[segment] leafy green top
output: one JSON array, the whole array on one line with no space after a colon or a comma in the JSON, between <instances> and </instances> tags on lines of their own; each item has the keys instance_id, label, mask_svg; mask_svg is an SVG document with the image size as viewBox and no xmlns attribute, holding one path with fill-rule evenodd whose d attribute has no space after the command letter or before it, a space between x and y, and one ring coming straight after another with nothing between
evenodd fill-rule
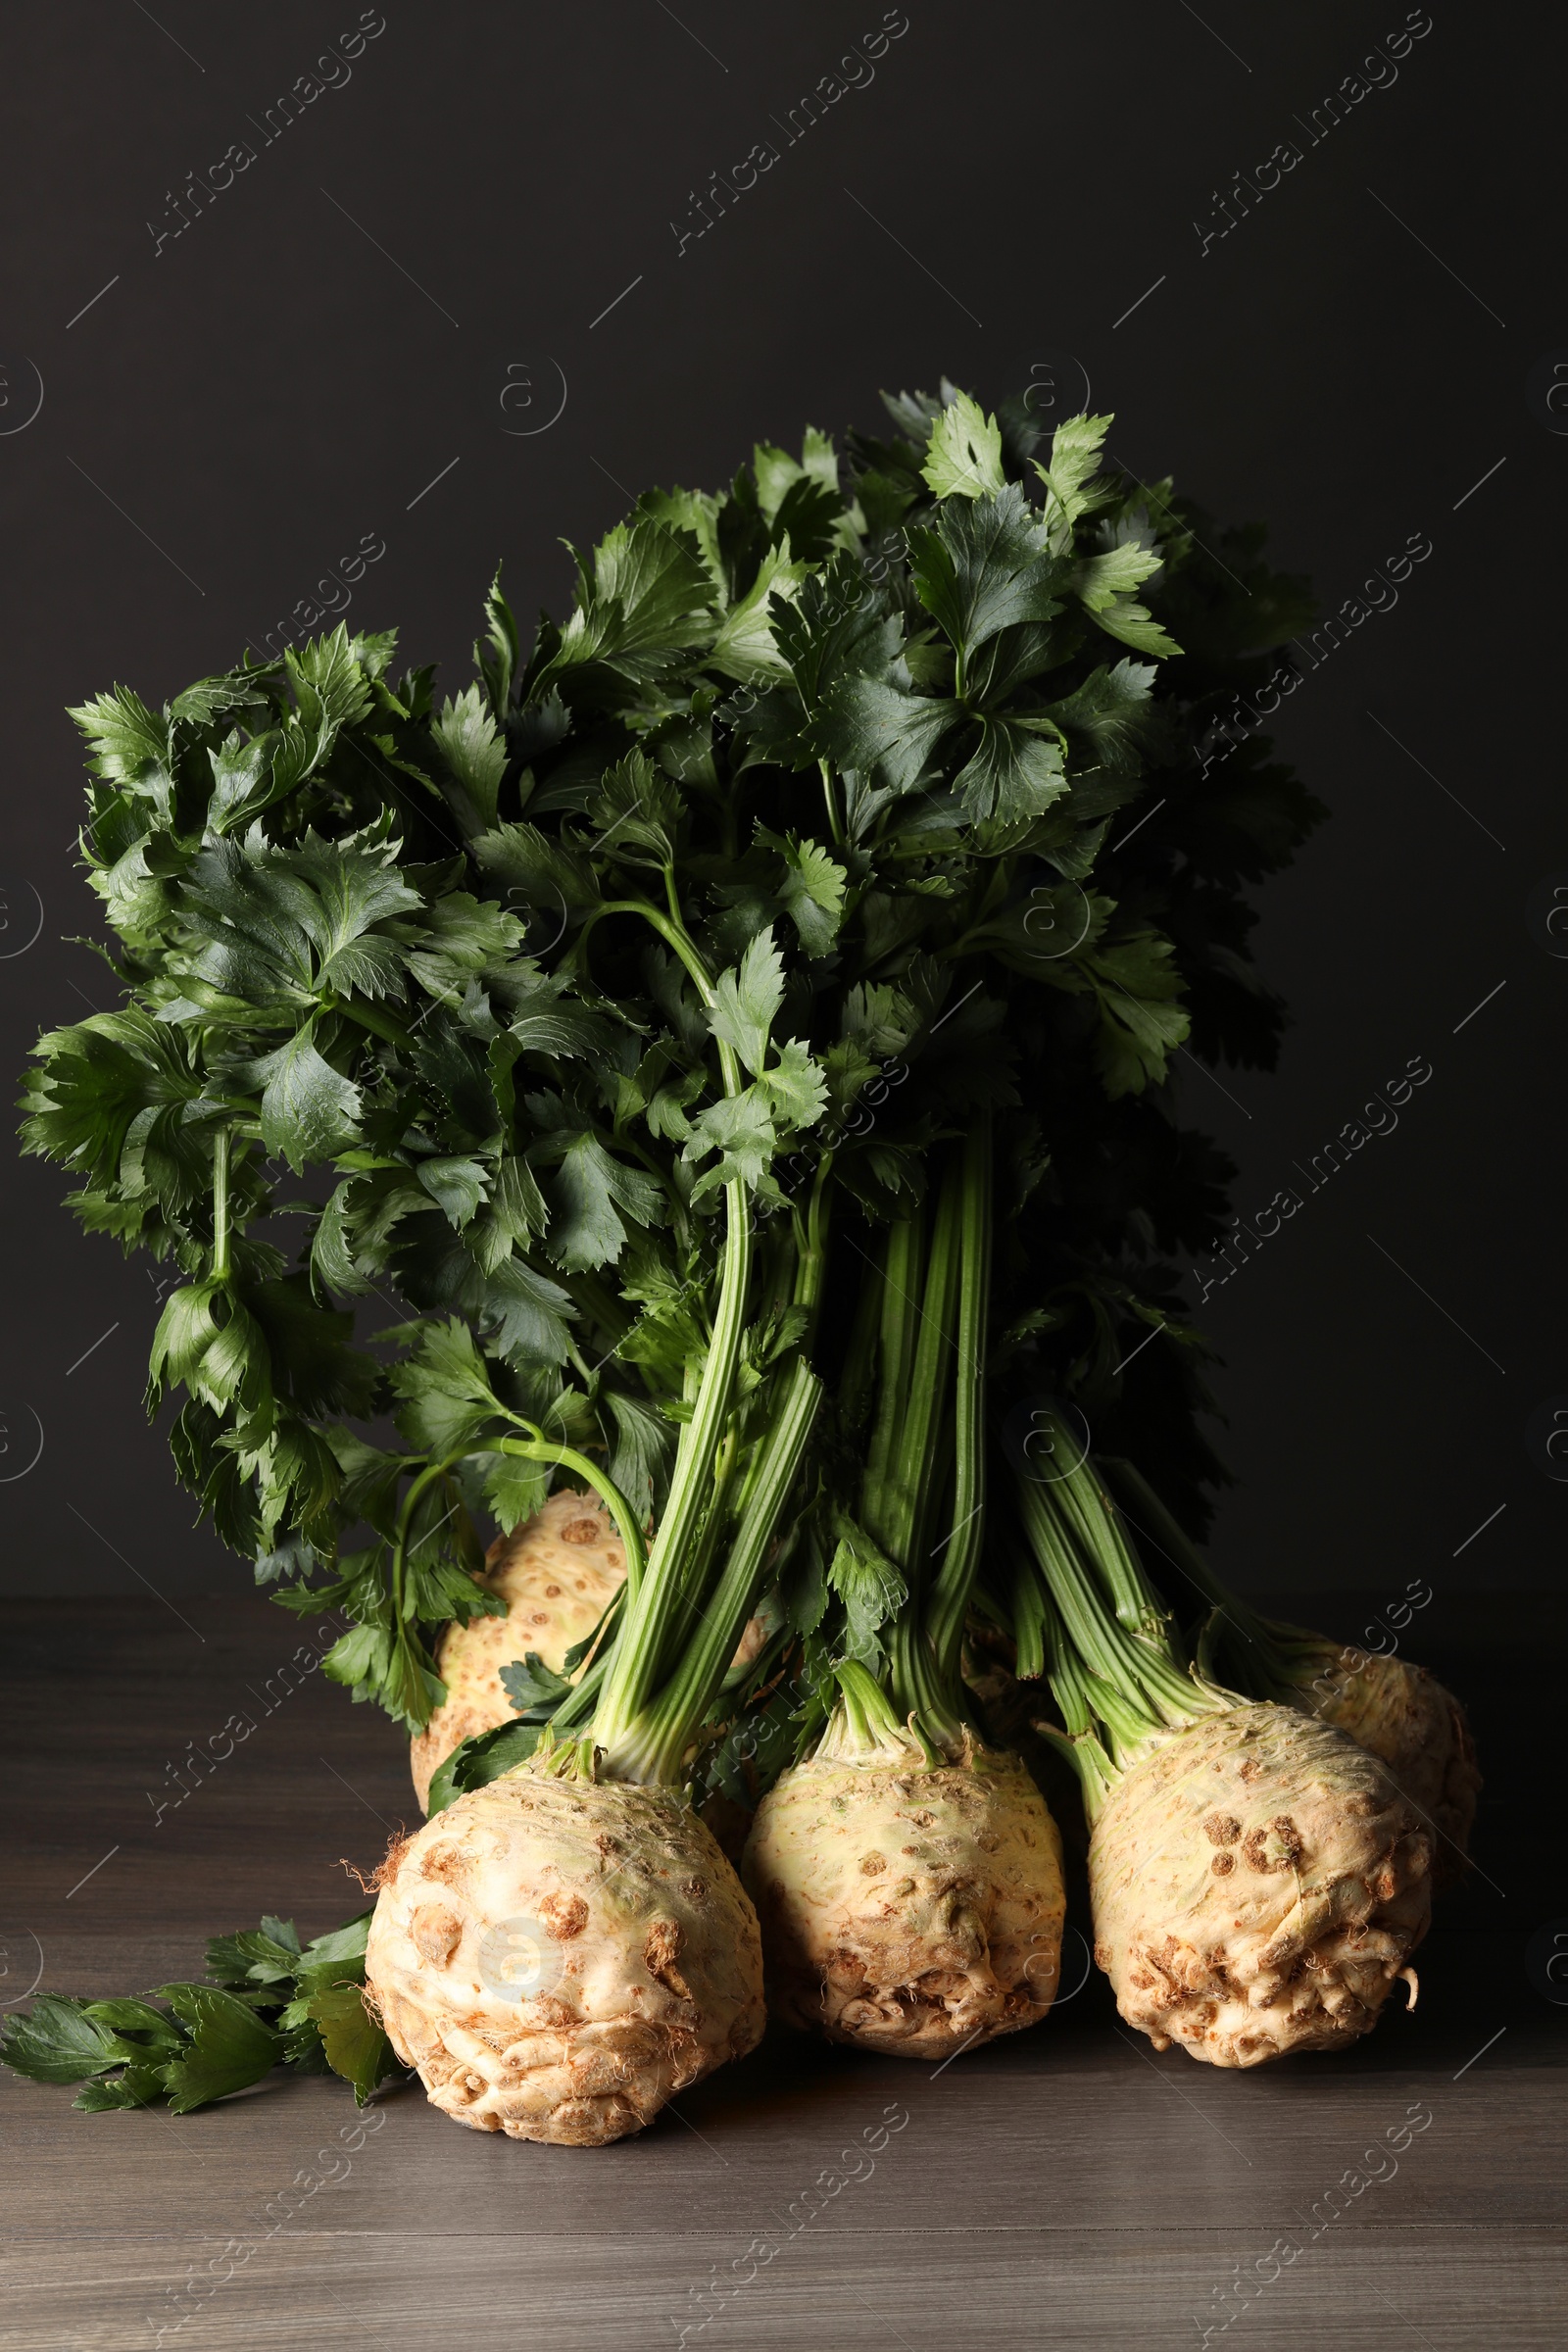
<instances>
[{"instance_id":1,"label":"leafy green top","mask_svg":"<svg viewBox=\"0 0 1568 2352\"><path fill-rule=\"evenodd\" d=\"M1212 557L1171 490L1100 470L1106 418L1069 419L1046 446L1020 403L992 417L947 385L942 399L891 402L898 437L760 451L724 493L651 491L578 566L571 612L542 623L529 655L496 578L470 686L439 704L429 671L392 676L393 638L346 632L193 686L158 712L122 687L74 712L91 751L86 867L115 938L123 1004L40 1040L24 1136L73 1171L82 1224L151 1251L178 1274L151 1347L149 1406L184 1391L170 1436L180 1477L286 1607L349 1613L326 1671L416 1726L441 1695L430 1645L444 1621L500 1605L474 1580L486 1521L513 1527L562 1471L600 1486L638 1561L723 1318L737 1318L725 1422L689 1521L696 1608L766 1485L766 1434L806 1360L830 1373L849 1343L822 1277L923 1197L929 1150L982 1110L998 1115L1001 1206L1031 1294L1102 1298L1121 1258L1207 1234L1217 1209L1210 1162L1106 1193L1102 1173L1169 1157L1160 1090L1177 1048L1267 1060L1280 1015L1250 975L1240 885L1289 857L1314 807L1245 749L1211 772L1203 733L1263 651L1296 625L1291 583L1265 582L1251 542ZM780 1640L835 1600L864 1635L895 1602L885 1567L832 1528L848 1494L824 1421L806 1476L746 1538L753 1578L781 1571ZM686 1639L676 1615L638 1634L675 1675ZM736 1257L737 1202L757 1235Z\"/></svg>"}]
</instances>

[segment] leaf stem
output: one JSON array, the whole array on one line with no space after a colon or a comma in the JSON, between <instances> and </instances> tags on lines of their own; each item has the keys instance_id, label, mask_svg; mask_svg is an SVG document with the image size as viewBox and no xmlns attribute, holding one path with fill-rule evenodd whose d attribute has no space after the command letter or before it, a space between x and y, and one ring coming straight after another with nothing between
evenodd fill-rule
<instances>
[{"instance_id":1,"label":"leaf stem","mask_svg":"<svg viewBox=\"0 0 1568 2352\"><path fill-rule=\"evenodd\" d=\"M211 1271L213 1281L226 1284L230 1275L230 1135L227 1126L219 1126L214 1142L213 1192L214 1233Z\"/></svg>"},{"instance_id":2,"label":"leaf stem","mask_svg":"<svg viewBox=\"0 0 1568 2352\"><path fill-rule=\"evenodd\" d=\"M979 1567L985 1533L985 1369L991 1259L992 1202L992 1142L990 1113L980 1112L965 1141L962 1162L956 1340L955 1468L951 1528L941 1568L933 1581L926 1607L924 1629L942 1700L950 1706L956 1700L963 1628L974 1579Z\"/></svg>"},{"instance_id":3,"label":"leaf stem","mask_svg":"<svg viewBox=\"0 0 1568 2352\"><path fill-rule=\"evenodd\" d=\"M333 998L325 1002L322 1009L343 1014L385 1042L407 1049L411 1041L409 1031L383 1013L356 1001Z\"/></svg>"},{"instance_id":4,"label":"leaf stem","mask_svg":"<svg viewBox=\"0 0 1568 2352\"><path fill-rule=\"evenodd\" d=\"M826 759L820 759L819 765L827 815L832 840L835 846L843 846L844 834L833 786L830 764Z\"/></svg>"},{"instance_id":5,"label":"leaf stem","mask_svg":"<svg viewBox=\"0 0 1568 2352\"><path fill-rule=\"evenodd\" d=\"M797 1357L768 1415L765 1433L749 1480L741 1519L716 1588L702 1612L702 1627L654 1706L610 1748L605 1767L610 1776L667 1783L679 1780L687 1749L721 1686L767 1563L768 1551L797 1474L821 1398L821 1384L806 1363Z\"/></svg>"},{"instance_id":6,"label":"leaf stem","mask_svg":"<svg viewBox=\"0 0 1568 2352\"><path fill-rule=\"evenodd\" d=\"M596 1740L609 1749L627 1735L649 1702L694 1558L696 1540L710 1502L715 1459L732 1405L746 1326L753 1252L753 1223L747 1186L738 1178L725 1185L726 1229L712 1329L690 1417L680 1435L664 1511L636 1598L628 1604L593 1730ZM604 902L593 913L629 912L641 915L672 948L693 981L706 1011L713 1010L717 993L705 961L682 923L643 899ZM716 1040L724 1096L735 1099L746 1090L738 1054L722 1038Z\"/></svg>"},{"instance_id":7,"label":"leaf stem","mask_svg":"<svg viewBox=\"0 0 1568 2352\"><path fill-rule=\"evenodd\" d=\"M530 1440L500 1439L494 1450L514 1458L553 1463L583 1479L603 1499L615 1523L625 1554L628 1601L635 1598L646 1569L646 1554L642 1534L625 1494L591 1459L571 1447L550 1443L534 1425L519 1422L519 1426L534 1428Z\"/></svg>"}]
</instances>

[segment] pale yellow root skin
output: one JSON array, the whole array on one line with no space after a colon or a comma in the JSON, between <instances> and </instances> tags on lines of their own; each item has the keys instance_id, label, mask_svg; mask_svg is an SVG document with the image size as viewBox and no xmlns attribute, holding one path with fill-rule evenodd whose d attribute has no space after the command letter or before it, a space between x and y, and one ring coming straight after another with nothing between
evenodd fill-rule
<instances>
[{"instance_id":1,"label":"pale yellow root skin","mask_svg":"<svg viewBox=\"0 0 1568 2352\"><path fill-rule=\"evenodd\" d=\"M1037 2022L1046 2015L1058 1984L1064 1899L1059 1837L1044 1800L1016 1758L981 1748L968 1762L926 1769L913 1754L909 1767L816 1758L786 1773L760 1805L745 1853L742 1872L762 1920L770 2009L789 2026L892 2054L938 2059Z\"/></svg>"},{"instance_id":2,"label":"pale yellow root skin","mask_svg":"<svg viewBox=\"0 0 1568 2352\"><path fill-rule=\"evenodd\" d=\"M581 1785L544 1778L526 1766L458 1799L391 1856L368 1936L366 1985L401 2060L416 2068L432 2102L460 2124L519 2138L572 2145L601 2145L645 2128L669 2097L757 2044L765 2027L760 1945L754 1909L711 1836L675 1791L619 1784ZM508 1949L543 1957L517 1981Z\"/></svg>"},{"instance_id":3,"label":"pale yellow root skin","mask_svg":"<svg viewBox=\"0 0 1568 2352\"><path fill-rule=\"evenodd\" d=\"M522 1662L531 1650L559 1674L568 1650L591 1634L626 1574L623 1547L604 1504L591 1493L561 1491L552 1494L539 1512L492 1546L482 1582L508 1603L507 1616L477 1616L466 1625L448 1624L435 1659L449 1695L411 1743L410 1769L420 1809L427 1811L431 1777L461 1741L509 1722L516 1712L500 1680L502 1667Z\"/></svg>"},{"instance_id":4,"label":"pale yellow root skin","mask_svg":"<svg viewBox=\"0 0 1568 2352\"><path fill-rule=\"evenodd\" d=\"M1440 1888L1462 1878L1482 1782L1468 1721L1460 1701L1427 1670L1399 1658L1323 1642L1320 1657L1299 1667L1300 1707L1343 1732L1384 1762L1436 1834L1433 1882Z\"/></svg>"},{"instance_id":5,"label":"pale yellow root skin","mask_svg":"<svg viewBox=\"0 0 1568 2352\"><path fill-rule=\"evenodd\" d=\"M1203 1719L1134 1764L1107 1799L1093 1828L1089 1859L1098 1964L1110 1978L1122 2016L1163 2048L1178 2040L1195 2056L1221 2066L1248 2067L1291 2052L1340 2047L1368 2031L1430 1922L1431 1836L1380 1762L1340 1733L1290 1708L1258 1703Z\"/></svg>"},{"instance_id":6,"label":"pale yellow root skin","mask_svg":"<svg viewBox=\"0 0 1568 2352\"><path fill-rule=\"evenodd\" d=\"M539 1512L491 1546L482 1583L507 1602L507 1616L478 1616L466 1625L448 1624L436 1653L437 1668L447 1688L447 1698L411 1741L411 1772L420 1811L427 1811L432 1775L461 1742L513 1720L516 1711L501 1681L501 1670L535 1652L547 1667L561 1673L568 1650L589 1638L625 1576L624 1548L603 1502L591 1492L566 1490L552 1494ZM744 1627L733 1664L749 1665L765 1645L766 1630L755 1617Z\"/></svg>"}]
</instances>

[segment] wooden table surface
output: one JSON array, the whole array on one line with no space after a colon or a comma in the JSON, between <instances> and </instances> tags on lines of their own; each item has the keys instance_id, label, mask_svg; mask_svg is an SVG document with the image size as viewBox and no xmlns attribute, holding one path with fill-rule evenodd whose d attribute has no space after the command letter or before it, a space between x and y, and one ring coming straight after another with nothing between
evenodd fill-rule
<instances>
[{"instance_id":1,"label":"wooden table surface","mask_svg":"<svg viewBox=\"0 0 1568 2352\"><path fill-rule=\"evenodd\" d=\"M1095 1972L1039 2029L943 2067L853 2056L781 2035L687 2094L643 2136L598 2152L531 2146L458 2130L413 2089L384 2093L359 2148L351 2096L336 2081L281 2079L198 2115L74 2113L70 2093L3 2078L10 2291L0 2343L21 2348L398 2346L784 2352L1192 2346L1281 2348L1430 2346L1557 2352L1568 2332L1563 2258L1566 2009L1534 1988L1524 1962L1530 1936L1568 1912L1558 1754L1560 1638L1505 1650L1478 1613L1425 1645L1470 1698L1488 1777L1478 1842L1482 1874L1446 1902L1422 1956L1418 2014L1391 2015L1358 2052L1227 2076L1124 2030ZM104 1994L201 1973L202 1936L279 1911L315 1935L361 1907L336 1858L371 1865L397 1823L416 1821L400 1739L381 1717L314 1675L281 1696L301 1627L256 1597L10 1606L5 1718L12 1840L0 1907L8 2002L40 1989ZM207 1743L238 1709L258 1728L182 1805L155 1814L190 1742ZM803 2223L812 2183L858 2174ZM1086 1948L1070 1935L1064 1985L1078 1984Z\"/></svg>"}]
</instances>

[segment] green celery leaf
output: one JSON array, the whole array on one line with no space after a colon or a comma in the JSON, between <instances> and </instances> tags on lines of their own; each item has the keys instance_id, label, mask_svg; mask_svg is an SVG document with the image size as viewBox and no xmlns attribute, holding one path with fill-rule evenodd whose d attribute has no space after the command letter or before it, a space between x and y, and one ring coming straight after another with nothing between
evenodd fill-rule
<instances>
[{"instance_id":1,"label":"green celery leaf","mask_svg":"<svg viewBox=\"0 0 1568 2352\"><path fill-rule=\"evenodd\" d=\"M545 1246L555 1262L568 1272L589 1270L618 1260L628 1237L620 1211L642 1230L663 1222L663 1193L655 1179L615 1158L594 1135L581 1131L567 1140L552 1139L543 1154L556 1161L542 1186L551 1211Z\"/></svg>"},{"instance_id":2,"label":"green celery leaf","mask_svg":"<svg viewBox=\"0 0 1568 2352\"><path fill-rule=\"evenodd\" d=\"M114 2080L100 2079L87 2082L73 2103L74 2110L92 2113L141 2109L163 2101L168 2093L168 2062L161 2060L132 2062Z\"/></svg>"},{"instance_id":3,"label":"green celery leaf","mask_svg":"<svg viewBox=\"0 0 1568 2352\"><path fill-rule=\"evenodd\" d=\"M778 835L760 825L756 837L759 845L778 854L784 873L775 886L775 894L795 927L803 949L809 957L821 957L831 950L844 918L847 877L843 865L811 839Z\"/></svg>"},{"instance_id":4,"label":"green celery leaf","mask_svg":"<svg viewBox=\"0 0 1568 2352\"><path fill-rule=\"evenodd\" d=\"M765 1059L771 1025L784 997L784 966L769 927L753 938L737 969L720 974L714 988L715 1002L709 1015L713 1034L731 1047L754 1077L760 1073Z\"/></svg>"},{"instance_id":5,"label":"green celery leaf","mask_svg":"<svg viewBox=\"0 0 1568 2352\"><path fill-rule=\"evenodd\" d=\"M485 1500L502 1533L510 1535L518 1524L534 1515L541 1508L549 1494L551 1466L498 1453L485 1456L482 1479Z\"/></svg>"},{"instance_id":6,"label":"green celery leaf","mask_svg":"<svg viewBox=\"0 0 1568 2352\"><path fill-rule=\"evenodd\" d=\"M860 1526L840 1509L833 1514L837 1543L826 1572L829 1585L844 1604L847 1635L843 1655L872 1659L880 1654L876 1635L905 1606L908 1596L904 1577Z\"/></svg>"},{"instance_id":7,"label":"green celery leaf","mask_svg":"<svg viewBox=\"0 0 1568 2352\"><path fill-rule=\"evenodd\" d=\"M132 1996L86 2001L83 2011L92 2021L116 2034L131 2037L149 2054L176 2051L184 2047L186 2036L180 2026L149 2001Z\"/></svg>"},{"instance_id":8,"label":"green celery leaf","mask_svg":"<svg viewBox=\"0 0 1568 2352\"><path fill-rule=\"evenodd\" d=\"M384 2031L367 2007L363 1985L354 1983L327 1986L314 1993L307 2004L309 2018L318 2029L329 2067L354 2086L358 2106L363 2107L381 2082L402 2070Z\"/></svg>"},{"instance_id":9,"label":"green celery leaf","mask_svg":"<svg viewBox=\"0 0 1568 2352\"><path fill-rule=\"evenodd\" d=\"M1058 742L1034 732L1022 721L985 714L980 717L980 741L953 785L968 814L977 821L995 817L1004 822L1038 814L1068 790Z\"/></svg>"},{"instance_id":10,"label":"green celery leaf","mask_svg":"<svg viewBox=\"0 0 1568 2352\"><path fill-rule=\"evenodd\" d=\"M240 1931L233 1935L209 1939L206 1949L208 1976L228 1988L287 1982L291 1984L300 1954L298 1938L290 1925L286 1941L267 1929Z\"/></svg>"},{"instance_id":11,"label":"green celery leaf","mask_svg":"<svg viewBox=\"0 0 1568 2352\"><path fill-rule=\"evenodd\" d=\"M1089 503L1089 486L1113 416L1083 414L1063 420L1054 434L1050 466L1036 461L1035 469L1046 486L1045 521L1054 546L1059 549L1070 544L1073 526Z\"/></svg>"},{"instance_id":12,"label":"green celery leaf","mask_svg":"<svg viewBox=\"0 0 1568 2352\"><path fill-rule=\"evenodd\" d=\"M172 2112L184 2113L261 2081L280 2059L280 2037L247 2004L220 1987L184 1983L158 1987L191 2035L190 2050L169 2064L165 2075Z\"/></svg>"},{"instance_id":13,"label":"green celery leaf","mask_svg":"<svg viewBox=\"0 0 1568 2352\"><path fill-rule=\"evenodd\" d=\"M357 1142L362 1104L360 1090L318 1052L309 1026L256 1064L257 1075L264 1080L261 1113L262 1132L269 1151L283 1157L299 1173L311 1162L326 1159Z\"/></svg>"},{"instance_id":14,"label":"green celery leaf","mask_svg":"<svg viewBox=\"0 0 1568 2352\"><path fill-rule=\"evenodd\" d=\"M498 798L508 760L507 745L499 734L489 699L479 685L472 685L457 698L447 700L430 731L455 788L448 795L466 834L471 837L491 830L496 825Z\"/></svg>"},{"instance_id":15,"label":"green celery leaf","mask_svg":"<svg viewBox=\"0 0 1568 2352\"><path fill-rule=\"evenodd\" d=\"M894 792L907 792L918 782L938 743L962 713L960 705L949 699L916 696L865 675L847 675L832 681L812 716L812 737L820 754L839 769L878 770Z\"/></svg>"},{"instance_id":16,"label":"green celery leaf","mask_svg":"<svg viewBox=\"0 0 1568 2352\"><path fill-rule=\"evenodd\" d=\"M1052 706L1048 714L1070 738L1076 735L1087 741L1098 760L1113 774L1135 774L1139 771L1141 746L1149 723L1152 693L1156 673L1152 666L1123 660L1111 669L1101 663L1072 694Z\"/></svg>"},{"instance_id":17,"label":"green celery leaf","mask_svg":"<svg viewBox=\"0 0 1568 2352\"><path fill-rule=\"evenodd\" d=\"M525 1360L559 1366L566 1360L570 1347L569 1321L577 1314L569 1294L515 1255L499 1263L486 1284L485 1308L487 1325L493 1320L487 1344L512 1361Z\"/></svg>"},{"instance_id":18,"label":"green celery leaf","mask_svg":"<svg viewBox=\"0 0 1568 2352\"><path fill-rule=\"evenodd\" d=\"M1130 599L1118 599L1094 612L1095 621L1102 630L1138 651L1156 657L1179 657L1183 650L1152 618L1146 607Z\"/></svg>"},{"instance_id":19,"label":"green celery leaf","mask_svg":"<svg viewBox=\"0 0 1568 2352\"><path fill-rule=\"evenodd\" d=\"M972 500L1004 488L1001 431L994 416L989 418L970 396L959 391L934 419L921 473L938 500L956 496Z\"/></svg>"},{"instance_id":20,"label":"green celery leaf","mask_svg":"<svg viewBox=\"0 0 1568 2352\"><path fill-rule=\"evenodd\" d=\"M606 770L588 812L597 830L596 853L604 858L661 866L673 859L681 812L680 797L666 777L657 773L641 751L635 751Z\"/></svg>"},{"instance_id":21,"label":"green celery leaf","mask_svg":"<svg viewBox=\"0 0 1568 2352\"><path fill-rule=\"evenodd\" d=\"M460 1449L461 1441L497 1416L498 1408L487 1372L472 1334L456 1316L424 1325L409 1354L389 1371L390 1386L406 1400L396 1419L401 1432L418 1448L445 1455Z\"/></svg>"},{"instance_id":22,"label":"green celery leaf","mask_svg":"<svg viewBox=\"0 0 1568 2352\"><path fill-rule=\"evenodd\" d=\"M509 1663L499 1668L501 1682L517 1714L544 1722L572 1689L569 1680L546 1665L539 1653L529 1651L521 1663Z\"/></svg>"},{"instance_id":23,"label":"green celery leaf","mask_svg":"<svg viewBox=\"0 0 1568 2352\"><path fill-rule=\"evenodd\" d=\"M93 2003L65 1996L38 1994L28 2015L7 2017L0 2032L0 2061L17 2073L43 2083L74 2083L132 2060L145 2058L146 2052L92 2017Z\"/></svg>"},{"instance_id":24,"label":"green celery leaf","mask_svg":"<svg viewBox=\"0 0 1568 2352\"><path fill-rule=\"evenodd\" d=\"M804 1129L816 1124L827 1104L827 1086L824 1071L800 1040L790 1040L779 1048L776 1061L759 1078L757 1091L764 1098L780 1127Z\"/></svg>"},{"instance_id":25,"label":"green celery leaf","mask_svg":"<svg viewBox=\"0 0 1568 2352\"><path fill-rule=\"evenodd\" d=\"M591 565L578 557L581 585L578 604L563 629L549 670L566 686L574 666L600 662L634 679L656 675L679 649L706 644L711 632L710 579L695 539L650 517L615 525L595 550Z\"/></svg>"},{"instance_id":26,"label":"green celery leaf","mask_svg":"<svg viewBox=\"0 0 1568 2352\"><path fill-rule=\"evenodd\" d=\"M414 1172L420 1186L437 1202L455 1230L462 1230L471 1222L486 1195L490 1173L482 1162L465 1156L430 1156L415 1163Z\"/></svg>"},{"instance_id":27,"label":"green celery leaf","mask_svg":"<svg viewBox=\"0 0 1568 2352\"><path fill-rule=\"evenodd\" d=\"M485 600L486 641L474 643L475 664L483 675L496 721L504 721L510 701L513 679L521 666L518 625L501 586L502 567L499 563Z\"/></svg>"},{"instance_id":28,"label":"green celery leaf","mask_svg":"<svg viewBox=\"0 0 1568 2352\"><path fill-rule=\"evenodd\" d=\"M653 1403L636 1396L612 1390L603 1393L600 1406L609 1413L615 1434L607 1468L610 1480L626 1497L638 1522L646 1522L662 1498L673 1450L673 1429Z\"/></svg>"},{"instance_id":29,"label":"green celery leaf","mask_svg":"<svg viewBox=\"0 0 1568 2352\"><path fill-rule=\"evenodd\" d=\"M777 1201L783 1198L768 1170L779 1141L763 1096L755 1085L736 1097L725 1097L704 1109L683 1149L682 1157L693 1162L715 1151L720 1158L700 1176L691 1193L694 1202L724 1184L739 1182L765 1199Z\"/></svg>"},{"instance_id":30,"label":"green celery leaf","mask_svg":"<svg viewBox=\"0 0 1568 2352\"><path fill-rule=\"evenodd\" d=\"M1050 551L1043 530L1018 486L1010 483L998 494L941 508L932 527L909 529L912 578L920 600L965 658L1004 628L1027 622L1042 623L1061 611L1067 568Z\"/></svg>"},{"instance_id":31,"label":"green celery leaf","mask_svg":"<svg viewBox=\"0 0 1568 2352\"><path fill-rule=\"evenodd\" d=\"M1112 944L1102 944L1079 959L1096 981L1102 1015L1098 1056L1105 1089L1113 1100L1163 1081L1169 1056L1189 1035L1190 1023L1186 1008L1176 1002L1184 985L1171 944L1149 933Z\"/></svg>"}]
</instances>

